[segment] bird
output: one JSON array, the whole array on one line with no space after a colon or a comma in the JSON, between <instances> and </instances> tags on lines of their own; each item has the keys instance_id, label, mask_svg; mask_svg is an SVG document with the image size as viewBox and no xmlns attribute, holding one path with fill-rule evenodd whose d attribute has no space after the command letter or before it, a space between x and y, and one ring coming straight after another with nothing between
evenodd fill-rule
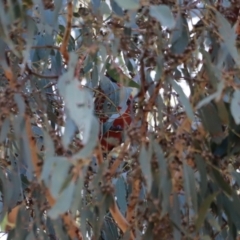
<instances>
[{"instance_id":1,"label":"bird","mask_svg":"<svg viewBox=\"0 0 240 240\"><path fill-rule=\"evenodd\" d=\"M98 116L102 130L99 135L100 144L104 152L110 152L117 145L123 142L123 132L125 128L131 124L132 120L132 102L133 98L131 94L127 94L123 100L119 98L117 109L115 108L116 112L104 114L103 109L103 104L109 101L108 97L109 93L105 90L105 91L100 87L98 88L99 93L95 97L95 112L100 116ZM114 86L115 89L122 89L127 91L127 87L125 87L107 74L105 76L110 80L110 84Z\"/></svg>"}]
</instances>

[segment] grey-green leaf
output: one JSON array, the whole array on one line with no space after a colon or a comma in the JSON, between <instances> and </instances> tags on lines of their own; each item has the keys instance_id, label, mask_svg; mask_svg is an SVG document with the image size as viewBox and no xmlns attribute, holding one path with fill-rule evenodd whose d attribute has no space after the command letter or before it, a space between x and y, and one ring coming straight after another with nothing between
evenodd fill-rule
<instances>
[{"instance_id":1,"label":"grey-green leaf","mask_svg":"<svg viewBox=\"0 0 240 240\"><path fill-rule=\"evenodd\" d=\"M51 179L51 183L49 187L54 198L58 198L59 194L64 183L69 174L69 169L71 165L67 158L66 159L62 158L59 158L55 163L53 168L52 170Z\"/></svg>"},{"instance_id":2,"label":"grey-green leaf","mask_svg":"<svg viewBox=\"0 0 240 240\"><path fill-rule=\"evenodd\" d=\"M127 186L125 181L123 177L122 176L118 178L115 184L116 194L117 200L120 210L121 211L124 216L127 209L127 198L126 200L127 194Z\"/></svg>"},{"instance_id":3,"label":"grey-green leaf","mask_svg":"<svg viewBox=\"0 0 240 240\"><path fill-rule=\"evenodd\" d=\"M151 5L149 9L150 11L150 15L155 18L160 22L163 27L168 27L166 28L172 29L175 25L175 20L172 13L170 9L167 5L162 4L160 5Z\"/></svg>"},{"instance_id":4,"label":"grey-green leaf","mask_svg":"<svg viewBox=\"0 0 240 240\"><path fill-rule=\"evenodd\" d=\"M240 110L239 112L240 106L240 90L236 89L233 94L233 95L230 107L231 111L231 113L234 119L236 124L240 124Z\"/></svg>"},{"instance_id":5,"label":"grey-green leaf","mask_svg":"<svg viewBox=\"0 0 240 240\"><path fill-rule=\"evenodd\" d=\"M176 28L173 32L172 39L172 46L171 48L173 53L176 54L182 54L186 47L187 47L189 40L189 34L188 23L186 19L180 13L176 20Z\"/></svg>"},{"instance_id":6,"label":"grey-green leaf","mask_svg":"<svg viewBox=\"0 0 240 240\"><path fill-rule=\"evenodd\" d=\"M52 218L52 219L56 219L59 215L64 213L70 209L75 188L75 184L72 180L69 185L63 190L58 198L56 203L55 204L48 212L48 216Z\"/></svg>"},{"instance_id":7,"label":"grey-green leaf","mask_svg":"<svg viewBox=\"0 0 240 240\"><path fill-rule=\"evenodd\" d=\"M3 122L1 127L0 138L0 143L2 143L5 139L6 141L6 138L10 128L10 122L9 118L5 118Z\"/></svg>"},{"instance_id":8,"label":"grey-green leaf","mask_svg":"<svg viewBox=\"0 0 240 240\"><path fill-rule=\"evenodd\" d=\"M190 207L192 206L195 212L197 212L197 207L198 209L197 202L197 198L196 185L194 173L193 169L188 165L187 164L183 164L184 183L184 188L186 195L186 199L189 206Z\"/></svg>"},{"instance_id":9,"label":"grey-green leaf","mask_svg":"<svg viewBox=\"0 0 240 240\"><path fill-rule=\"evenodd\" d=\"M171 79L170 78L170 83L171 83L173 88L179 95L179 97L180 101L184 108L189 119L193 121L194 119L194 113L191 105L189 100L183 91L181 87L181 86L178 85L175 80Z\"/></svg>"},{"instance_id":10,"label":"grey-green leaf","mask_svg":"<svg viewBox=\"0 0 240 240\"><path fill-rule=\"evenodd\" d=\"M236 47L236 38L237 36L234 29L223 15L217 11L216 10L216 14L217 26L219 26L219 32L224 41L229 52L235 61L238 66L240 66L240 59L237 48Z\"/></svg>"},{"instance_id":11,"label":"grey-green leaf","mask_svg":"<svg viewBox=\"0 0 240 240\"><path fill-rule=\"evenodd\" d=\"M151 150L147 150L145 145L142 145L139 156L139 159L142 171L146 179L147 183L147 188L149 192L151 190L152 182L151 162L152 151Z\"/></svg>"},{"instance_id":12,"label":"grey-green leaf","mask_svg":"<svg viewBox=\"0 0 240 240\"><path fill-rule=\"evenodd\" d=\"M196 231L198 231L203 223L208 210L209 210L209 207L212 202L215 198L217 196L218 192L216 192L210 195L204 200L199 209L198 213L198 217L195 224L196 228Z\"/></svg>"},{"instance_id":13,"label":"grey-green leaf","mask_svg":"<svg viewBox=\"0 0 240 240\"><path fill-rule=\"evenodd\" d=\"M65 103L68 110L70 116L75 123L82 132L83 136L83 137L82 141L84 145L88 141L92 125L93 109L94 108L93 103L92 96L89 91L85 88L81 87L80 84L77 79L72 79L65 87Z\"/></svg>"},{"instance_id":14,"label":"grey-green leaf","mask_svg":"<svg viewBox=\"0 0 240 240\"><path fill-rule=\"evenodd\" d=\"M122 8L126 10L131 10L138 9L139 7L139 0L115 0L116 3Z\"/></svg>"}]
</instances>

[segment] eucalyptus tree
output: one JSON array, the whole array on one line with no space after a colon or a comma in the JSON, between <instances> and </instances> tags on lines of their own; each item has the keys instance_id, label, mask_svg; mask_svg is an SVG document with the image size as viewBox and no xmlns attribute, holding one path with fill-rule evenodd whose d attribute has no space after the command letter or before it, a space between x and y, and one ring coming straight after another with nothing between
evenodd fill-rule
<instances>
[{"instance_id":1,"label":"eucalyptus tree","mask_svg":"<svg viewBox=\"0 0 240 240\"><path fill-rule=\"evenodd\" d=\"M8 0L0 2L0 79L0 104L1 108L0 129L0 188L1 194L0 215L1 229L8 234L7 239L160 239L237 239L240 228L239 190L240 182L239 164L240 136L239 43L240 25L238 16L240 8L236 1L224 0L186 1L144 0L95 0L83 1Z\"/></svg>"}]
</instances>

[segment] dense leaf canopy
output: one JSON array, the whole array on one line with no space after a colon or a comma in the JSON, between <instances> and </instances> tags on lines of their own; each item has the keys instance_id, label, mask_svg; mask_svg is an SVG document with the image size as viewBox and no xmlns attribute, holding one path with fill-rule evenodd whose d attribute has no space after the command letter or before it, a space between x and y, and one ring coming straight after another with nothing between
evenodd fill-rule
<instances>
[{"instance_id":1,"label":"dense leaf canopy","mask_svg":"<svg viewBox=\"0 0 240 240\"><path fill-rule=\"evenodd\" d=\"M96 240L171 239L238 239L240 230L240 79L240 56L239 52L240 26L240 8L238 1L230 0L143 0L6 0L0 2L0 105L1 109L0 128L0 216L1 230L7 233L7 239L19 240L40 239L92 239Z\"/></svg>"}]
</instances>

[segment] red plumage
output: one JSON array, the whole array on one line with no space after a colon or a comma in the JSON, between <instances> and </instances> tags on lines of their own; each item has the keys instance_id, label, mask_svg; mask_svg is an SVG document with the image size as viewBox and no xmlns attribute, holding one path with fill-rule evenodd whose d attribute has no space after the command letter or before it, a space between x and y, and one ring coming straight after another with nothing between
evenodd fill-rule
<instances>
[{"instance_id":1,"label":"red plumage","mask_svg":"<svg viewBox=\"0 0 240 240\"><path fill-rule=\"evenodd\" d=\"M127 107L125 111L118 117L113 120L111 128L105 133L102 135L100 132L99 137L100 141L103 151L109 152L110 151L115 147L115 143L119 144L123 141L122 137L122 133L125 128L130 125L131 121L132 121L131 114L131 108L132 96L130 95L126 102ZM103 105L106 99L106 93L105 93L99 88L98 93L95 97L95 109L96 113L98 116L101 124L103 124L109 121L110 117L103 113ZM117 107L118 111L121 111L121 107L119 106ZM120 87L121 87L121 85L117 83L113 83L116 84ZM111 139L114 139L114 143L113 141L111 145Z\"/></svg>"}]
</instances>

